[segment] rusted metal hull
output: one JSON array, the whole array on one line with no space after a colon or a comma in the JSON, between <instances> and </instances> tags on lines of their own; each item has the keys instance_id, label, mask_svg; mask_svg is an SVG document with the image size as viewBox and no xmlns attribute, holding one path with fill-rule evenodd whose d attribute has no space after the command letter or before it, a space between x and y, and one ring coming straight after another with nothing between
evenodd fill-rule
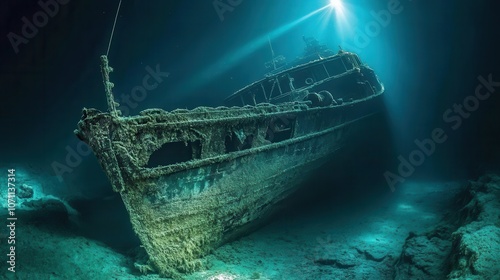
<instances>
[{"instance_id":1,"label":"rusted metal hull","mask_svg":"<svg viewBox=\"0 0 500 280\"><path fill-rule=\"evenodd\" d=\"M275 205L282 201L298 187L312 171L333 157L351 137L350 132L357 129L367 119L380 110L382 102L381 93L340 106L313 108L303 104L267 105L261 107L212 109L178 113L168 113L160 112L133 118L118 118L96 111L85 111L76 134L91 146L108 176L115 190L119 192L129 213L134 228L156 269L164 276L174 277L180 273L191 272L201 267L200 258L227 241L247 233L249 229L263 221L273 210ZM202 135L207 138L201 140L202 149L199 158L167 166L145 167L148 157L164 143L172 140L172 134L186 142ZM213 136L231 132L233 136L239 132L252 133L253 143L250 148L218 154L212 151L224 148L213 144ZM272 140L265 131L277 118L293 120L293 131L288 139ZM185 135L179 136L179 131L183 131Z\"/></svg>"},{"instance_id":2,"label":"rusted metal hull","mask_svg":"<svg viewBox=\"0 0 500 280\"><path fill-rule=\"evenodd\" d=\"M326 155L334 153L340 146L326 144L337 140L336 132L293 145L280 147L265 153L249 154L232 160L188 170L152 179L148 183L155 185L157 189L150 193L122 193L122 197L131 217L133 226L152 261L162 275L174 275L178 273L190 272L199 268L201 264L197 259L205 255L225 242L245 234L272 212L274 206L285 198L297 188L311 170L321 165ZM175 191L175 198L171 197ZM314 147L325 147L319 149Z\"/></svg>"}]
</instances>

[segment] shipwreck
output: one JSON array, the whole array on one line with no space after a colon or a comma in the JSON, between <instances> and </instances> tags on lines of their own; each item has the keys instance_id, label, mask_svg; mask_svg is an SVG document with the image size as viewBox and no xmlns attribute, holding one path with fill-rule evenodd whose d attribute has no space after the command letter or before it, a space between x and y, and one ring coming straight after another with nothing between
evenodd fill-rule
<instances>
[{"instance_id":1,"label":"shipwreck","mask_svg":"<svg viewBox=\"0 0 500 280\"><path fill-rule=\"evenodd\" d=\"M123 117L112 94L113 84L109 80L110 69L106 55L101 57L101 65L108 105L108 112L85 108L75 134L91 147L116 192L120 194L128 212L134 229L146 251L154 268L163 276L174 277L200 268L200 259L222 244L245 234L273 211L273 207L295 191L311 172L335 157L336 152L342 149L362 123L381 110L383 87L373 70L362 62L357 54L341 50L336 53L328 52L313 40L306 40L308 54L296 65L285 65L281 57L274 57L268 66L272 68L270 73L263 78L237 91L226 99L226 107L185 109L178 109L170 112L159 109L147 109L132 117Z\"/></svg>"}]
</instances>

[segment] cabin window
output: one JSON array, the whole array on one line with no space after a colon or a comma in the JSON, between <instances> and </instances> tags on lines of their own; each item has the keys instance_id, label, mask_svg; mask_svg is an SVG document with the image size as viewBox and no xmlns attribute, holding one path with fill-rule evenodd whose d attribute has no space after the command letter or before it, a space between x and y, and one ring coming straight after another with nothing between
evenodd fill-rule
<instances>
[{"instance_id":1,"label":"cabin window","mask_svg":"<svg viewBox=\"0 0 500 280\"><path fill-rule=\"evenodd\" d=\"M355 66L354 61L351 57L347 56L346 56L342 58L345 66L347 70L350 70L354 68Z\"/></svg>"},{"instance_id":2,"label":"cabin window","mask_svg":"<svg viewBox=\"0 0 500 280\"><path fill-rule=\"evenodd\" d=\"M231 134L226 136L225 139L225 147L226 153L227 153L244 150L252 148L253 142L254 137L253 134L245 134L243 130L236 130L231 133Z\"/></svg>"},{"instance_id":3,"label":"cabin window","mask_svg":"<svg viewBox=\"0 0 500 280\"><path fill-rule=\"evenodd\" d=\"M346 72L346 69L341 59L334 59L336 60L332 60L325 63L327 69L330 76L335 76L343 73Z\"/></svg>"},{"instance_id":4,"label":"cabin window","mask_svg":"<svg viewBox=\"0 0 500 280\"><path fill-rule=\"evenodd\" d=\"M276 143L290 139L293 135L293 131L295 123L295 117L291 116L282 116L271 119L266 134L266 140L272 143Z\"/></svg>"},{"instance_id":5,"label":"cabin window","mask_svg":"<svg viewBox=\"0 0 500 280\"><path fill-rule=\"evenodd\" d=\"M269 100L272 96L276 96L280 94L277 84L276 79L274 78L268 80L262 84L266 93L267 100L268 98Z\"/></svg>"},{"instance_id":6,"label":"cabin window","mask_svg":"<svg viewBox=\"0 0 500 280\"><path fill-rule=\"evenodd\" d=\"M197 159L201 158L201 144L200 139L192 142L171 142L163 144L159 149L152 153L149 159L147 166L149 168L154 168L160 166L165 166L173 164L185 162L190 160Z\"/></svg>"},{"instance_id":7,"label":"cabin window","mask_svg":"<svg viewBox=\"0 0 500 280\"><path fill-rule=\"evenodd\" d=\"M319 65L317 65L312 68L312 71L316 81L320 81L325 79L328 78L328 73L327 73L325 68L323 64Z\"/></svg>"},{"instance_id":8,"label":"cabin window","mask_svg":"<svg viewBox=\"0 0 500 280\"><path fill-rule=\"evenodd\" d=\"M250 89L243 94L241 96L243 104L244 105L255 105L255 101L253 92Z\"/></svg>"},{"instance_id":9,"label":"cabin window","mask_svg":"<svg viewBox=\"0 0 500 280\"><path fill-rule=\"evenodd\" d=\"M254 97L255 101L255 105L256 104L262 103L267 101L264 92L263 88L261 84L257 84L251 88L251 93Z\"/></svg>"},{"instance_id":10,"label":"cabin window","mask_svg":"<svg viewBox=\"0 0 500 280\"><path fill-rule=\"evenodd\" d=\"M295 88L302 88L311 84L315 82L313 78L314 78L313 74L308 70L310 69L304 69L291 73L291 74L294 80L294 84Z\"/></svg>"},{"instance_id":11,"label":"cabin window","mask_svg":"<svg viewBox=\"0 0 500 280\"><path fill-rule=\"evenodd\" d=\"M291 91L290 82L290 77L289 79L288 75L284 75L286 76L281 76L279 79L280 87L282 91L283 94Z\"/></svg>"},{"instance_id":12,"label":"cabin window","mask_svg":"<svg viewBox=\"0 0 500 280\"><path fill-rule=\"evenodd\" d=\"M353 55L352 57L353 57L355 62L357 63L357 67L359 67L363 64L362 63L357 55Z\"/></svg>"}]
</instances>

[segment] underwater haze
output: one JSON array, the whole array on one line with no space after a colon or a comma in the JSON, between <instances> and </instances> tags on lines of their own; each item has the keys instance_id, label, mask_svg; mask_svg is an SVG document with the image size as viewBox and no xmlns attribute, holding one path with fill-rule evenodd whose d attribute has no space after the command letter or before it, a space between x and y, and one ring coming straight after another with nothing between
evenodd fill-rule
<instances>
[{"instance_id":1,"label":"underwater haze","mask_svg":"<svg viewBox=\"0 0 500 280\"><path fill-rule=\"evenodd\" d=\"M500 260L500 40L498 4L493 1L357 0L271 0L122 1L8 0L0 2L0 132L0 218L5 225L0 231L0 279L321 279L499 279ZM309 39L327 47L335 54L355 53L376 75L383 86L382 107L344 147L315 168L294 170L292 185L298 188L256 219L260 222L196 257L201 265L169 274L157 262L140 229L141 217L130 202L130 192L113 190L125 167L108 168L87 144L74 133L99 126L103 123L77 125L93 113L82 108L109 111L100 65L100 56L106 54L113 71L108 77L122 118L106 127L115 129L151 107L167 111L224 106L226 97L270 74L269 62L284 57L290 66L303 55ZM205 180L202 170L190 179L173 173L174 188L182 192L184 179L201 193L226 170L215 166ZM249 193L256 194L266 184L258 172L244 172L230 184L241 186L253 181L256 187L234 199L240 201ZM242 160L227 170L243 170L250 163L263 173L282 161L284 157L269 156L256 163ZM230 140L240 139L233 151L245 153L247 141L281 142L286 149L294 147L285 140L250 138L234 128ZM145 190L138 201L154 204L172 194L166 191L154 199ZM150 139L138 137L134 147L142 157ZM231 218L244 220L261 210L247 207L248 216L236 214ZM316 110L307 98L299 100L303 110ZM265 115L266 105L250 106L250 110L263 110L249 118ZM192 237L192 230L179 232L179 243ZM292 127L285 120L279 129L308 130L302 126ZM171 157L180 156L187 143L175 147ZM334 90L332 108L350 100L337 98ZM211 109L202 108L197 120L203 122ZM305 163L290 161L290 170ZM329 123L327 118L310 131ZM226 137L219 146L230 146ZM306 151L311 154L325 144ZM176 122L189 122L180 115ZM188 153L196 157L196 147ZM185 135L179 130L174 135Z\"/></svg>"}]
</instances>

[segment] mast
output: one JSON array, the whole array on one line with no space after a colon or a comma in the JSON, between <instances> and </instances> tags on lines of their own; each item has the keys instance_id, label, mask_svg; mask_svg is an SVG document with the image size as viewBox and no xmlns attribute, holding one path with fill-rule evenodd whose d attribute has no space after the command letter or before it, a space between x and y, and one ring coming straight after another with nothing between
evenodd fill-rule
<instances>
[{"instance_id":1,"label":"mast","mask_svg":"<svg viewBox=\"0 0 500 280\"><path fill-rule=\"evenodd\" d=\"M119 112L117 109L117 105L119 105L114 99L112 91L113 86L115 85L111 82L110 83L109 75L113 70L114 69L110 67L108 63L108 59L106 55L103 55L100 57L101 61L101 69L106 96L108 106L108 110L113 117L119 117Z\"/></svg>"},{"instance_id":2,"label":"mast","mask_svg":"<svg viewBox=\"0 0 500 280\"><path fill-rule=\"evenodd\" d=\"M275 70L276 70L276 66L275 55L272 45L271 41L269 36L268 35L268 40L272 56L273 68Z\"/></svg>"}]
</instances>

